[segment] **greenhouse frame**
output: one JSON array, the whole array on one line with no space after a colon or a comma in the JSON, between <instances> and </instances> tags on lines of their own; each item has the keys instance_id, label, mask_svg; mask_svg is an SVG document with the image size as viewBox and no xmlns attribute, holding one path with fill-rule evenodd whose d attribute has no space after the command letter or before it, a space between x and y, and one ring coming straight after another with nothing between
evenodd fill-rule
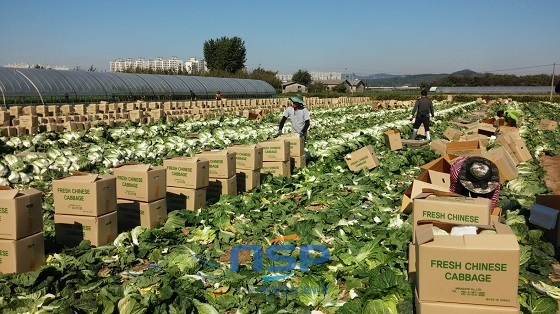
<instances>
[{"instance_id":1,"label":"greenhouse frame","mask_svg":"<svg viewBox=\"0 0 560 314\"><path fill-rule=\"evenodd\" d=\"M144 74L80 71L71 71L44 69L0 67L0 91L3 104L60 103L93 101L172 100L178 100L189 99L191 91L195 93L197 99L212 99L219 90L223 98L270 98L276 96L276 90L268 83L260 80L176 75Z\"/></svg>"}]
</instances>

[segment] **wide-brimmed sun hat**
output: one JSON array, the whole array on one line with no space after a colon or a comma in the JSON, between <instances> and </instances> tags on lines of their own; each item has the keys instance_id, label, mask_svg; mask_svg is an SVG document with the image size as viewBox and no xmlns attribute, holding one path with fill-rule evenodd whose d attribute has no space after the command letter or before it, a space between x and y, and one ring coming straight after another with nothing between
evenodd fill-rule
<instances>
[{"instance_id":1,"label":"wide-brimmed sun hat","mask_svg":"<svg viewBox=\"0 0 560 314\"><path fill-rule=\"evenodd\" d=\"M288 98L293 102L301 104L303 106L305 106L305 101L304 103L303 98L302 96L298 94L299 95L297 95L293 97Z\"/></svg>"},{"instance_id":2,"label":"wide-brimmed sun hat","mask_svg":"<svg viewBox=\"0 0 560 314\"><path fill-rule=\"evenodd\" d=\"M465 188L471 192L479 194L486 194L495 190L500 184L499 170L493 162L483 157L469 157L462 165L459 174L459 181Z\"/></svg>"}]
</instances>

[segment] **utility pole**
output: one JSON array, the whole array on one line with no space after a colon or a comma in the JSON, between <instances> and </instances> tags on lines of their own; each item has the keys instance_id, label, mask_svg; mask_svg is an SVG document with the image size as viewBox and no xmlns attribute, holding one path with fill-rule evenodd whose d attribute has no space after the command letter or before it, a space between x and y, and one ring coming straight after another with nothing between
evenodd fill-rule
<instances>
[{"instance_id":1,"label":"utility pole","mask_svg":"<svg viewBox=\"0 0 560 314\"><path fill-rule=\"evenodd\" d=\"M550 102L552 102L552 99L554 87L555 70L555 63L553 63L553 69L551 83L550 98Z\"/></svg>"}]
</instances>

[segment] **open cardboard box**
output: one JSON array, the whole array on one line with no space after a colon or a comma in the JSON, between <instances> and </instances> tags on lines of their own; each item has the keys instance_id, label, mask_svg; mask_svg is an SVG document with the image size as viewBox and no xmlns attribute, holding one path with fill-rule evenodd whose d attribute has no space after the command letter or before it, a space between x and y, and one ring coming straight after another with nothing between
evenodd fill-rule
<instances>
[{"instance_id":1,"label":"open cardboard box","mask_svg":"<svg viewBox=\"0 0 560 314\"><path fill-rule=\"evenodd\" d=\"M470 140L472 141L451 142L447 143L446 146L447 154L450 154L460 156L482 156L482 154L485 149L480 140Z\"/></svg>"},{"instance_id":2,"label":"open cardboard box","mask_svg":"<svg viewBox=\"0 0 560 314\"><path fill-rule=\"evenodd\" d=\"M390 150L394 151L399 150L403 148L403 146L400 134L395 130L389 130L385 132L384 133L384 138L385 144Z\"/></svg>"},{"instance_id":3,"label":"open cardboard box","mask_svg":"<svg viewBox=\"0 0 560 314\"><path fill-rule=\"evenodd\" d=\"M418 224L422 221L430 221L450 223L457 225L491 225L491 200L487 198L471 198L448 192L432 191L427 193L423 192L413 198L413 238Z\"/></svg>"},{"instance_id":4,"label":"open cardboard box","mask_svg":"<svg viewBox=\"0 0 560 314\"><path fill-rule=\"evenodd\" d=\"M423 171L412 183L407 189L403 195L403 199L401 205L401 212L408 214L412 213L413 209L413 199L417 196L423 192L423 189L427 189L440 191L445 192L449 192L450 181L449 179L449 174L447 174L428 169Z\"/></svg>"}]
</instances>

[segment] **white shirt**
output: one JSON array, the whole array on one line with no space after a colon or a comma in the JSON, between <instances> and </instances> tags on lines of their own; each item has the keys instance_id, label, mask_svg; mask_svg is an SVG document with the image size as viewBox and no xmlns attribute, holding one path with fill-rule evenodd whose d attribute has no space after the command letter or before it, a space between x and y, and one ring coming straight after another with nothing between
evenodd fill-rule
<instances>
[{"instance_id":1,"label":"white shirt","mask_svg":"<svg viewBox=\"0 0 560 314\"><path fill-rule=\"evenodd\" d=\"M291 125L292 133L300 133L303 128L305 124L305 121L310 119L310 115L309 111L305 108L295 111L293 107L291 106L290 106L285 109L283 116L290 119Z\"/></svg>"}]
</instances>

